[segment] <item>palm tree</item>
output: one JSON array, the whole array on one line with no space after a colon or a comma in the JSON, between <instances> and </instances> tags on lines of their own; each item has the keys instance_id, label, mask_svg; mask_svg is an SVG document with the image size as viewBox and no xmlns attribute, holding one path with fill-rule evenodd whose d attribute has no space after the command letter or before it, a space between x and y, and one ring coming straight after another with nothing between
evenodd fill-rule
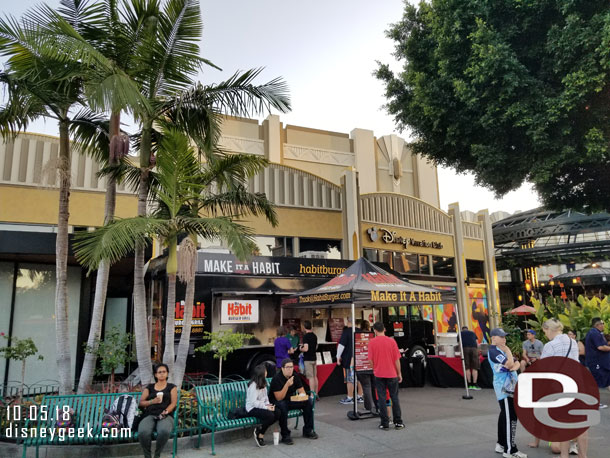
<instances>
[{"instance_id":1,"label":"palm tree","mask_svg":"<svg viewBox=\"0 0 610 458\"><path fill-rule=\"evenodd\" d=\"M145 217L147 213L147 200L152 159L158 133L155 129L155 122L169 121L185 132L200 145L206 154L212 150L220 135L221 113L246 116L275 108L283 112L288 111L290 105L286 86L282 80L277 78L262 85L254 85L253 80L260 74L260 70L251 70L234 75L226 81L217 85L204 86L193 81L201 65L216 66L199 55L202 26L198 0L168 0L161 10L157 1L131 0L130 7L124 11L125 21L130 28L141 30L141 40L137 41L131 49L135 64L134 78L138 83L143 94L148 100L148 108L138 112L141 128L139 146L141 175L138 190L138 216ZM146 303L144 279L144 246L139 240L135 247L134 280L134 330L136 338L136 349L142 384L153 380L146 314Z\"/></svg>"},{"instance_id":2,"label":"palm tree","mask_svg":"<svg viewBox=\"0 0 610 458\"><path fill-rule=\"evenodd\" d=\"M5 86L8 96L5 106L0 107L0 130L3 136L12 135L26 129L29 122L39 117L47 117L57 120L59 127L59 155L57 167L59 179L59 206L56 245L56 295L55 302L57 358L61 394L72 391L72 379L68 322L67 267L71 153L69 131L72 120L71 113L75 107L87 105L94 109L104 109L107 103L116 99L116 94L132 94L131 103L136 104L141 98L139 92L134 90L133 83L125 79L123 74L111 65L99 54L89 54L86 59L76 54L74 44L82 40L77 31L50 8L43 6L27 12L20 22L12 18L0 19L0 47L3 55L8 56L8 70L0 75L0 80Z\"/></svg>"},{"instance_id":3,"label":"palm tree","mask_svg":"<svg viewBox=\"0 0 610 458\"><path fill-rule=\"evenodd\" d=\"M133 218L116 220L90 233L80 233L76 245L76 256L82 264L93 270L104 259L112 263L122 258L140 244L144 244L154 237L163 241L168 250L167 270L168 284L164 362L170 366L170 374L174 363L174 313L176 277L178 269L177 256L177 239L184 234L192 240L199 236L207 239L222 239L241 260L252 254L254 247L251 230L234 220L246 213L263 214L273 225L277 222L274 210L263 194L249 194L238 180L241 176L243 181L254 172L264 167L265 161L258 158L217 155L209 155L203 170L188 137L174 128L164 132L158 144L157 170L153 172L154 184L151 191L158 203L150 216L138 216ZM181 362L179 379L184 374L184 363ZM174 384L179 380L174 376ZM190 306L192 317L192 299ZM213 188L219 192L212 193Z\"/></svg>"}]
</instances>

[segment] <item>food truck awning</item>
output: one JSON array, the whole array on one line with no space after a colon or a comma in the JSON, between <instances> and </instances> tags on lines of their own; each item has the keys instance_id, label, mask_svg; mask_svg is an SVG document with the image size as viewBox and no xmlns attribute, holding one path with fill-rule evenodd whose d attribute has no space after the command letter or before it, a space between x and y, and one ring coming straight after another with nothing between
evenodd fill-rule
<instances>
[{"instance_id":1,"label":"food truck awning","mask_svg":"<svg viewBox=\"0 0 610 458\"><path fill-rule=\"evenodd\" d=\"M379 267L374 265L366 259L362 257L356 261L342 274L317 287L297 293L282 299L282 306L286 308L309 308L319 306L343 308L353 305L358 306L377 306L442 304L456 301L456 294L450 290L443 290L416 284L401 279Z\"/></svg>"},{"instance_id":2,"label":"food truck awning","mask_svg":"<svg viewBox=\"0 0 610 458\"><path fill-rule=\"evenodd\" d=\"M292 295L296 293L296 291L288 291L281 289L257 290L243 290L232 288L234 289L224 289L212 288L211 290L213 295L241 296L242 295Z\"/></svg>"}]
</instances>

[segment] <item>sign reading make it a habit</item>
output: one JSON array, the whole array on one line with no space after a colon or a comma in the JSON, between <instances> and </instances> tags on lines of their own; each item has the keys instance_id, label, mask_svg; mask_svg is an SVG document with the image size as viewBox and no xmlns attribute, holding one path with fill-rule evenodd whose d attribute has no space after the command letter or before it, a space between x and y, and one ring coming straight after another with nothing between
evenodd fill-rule
<instances>
[{"instance_id":1,"label":"sign reading make it a habit","mask_svg":"<svg viewBox=\"0 0 610 458\"><path fill-rule=\"evenodd\" d=\"M221 324L250 323L259 323L259 300L221 300Z\"/></svg>"}]
</instances>

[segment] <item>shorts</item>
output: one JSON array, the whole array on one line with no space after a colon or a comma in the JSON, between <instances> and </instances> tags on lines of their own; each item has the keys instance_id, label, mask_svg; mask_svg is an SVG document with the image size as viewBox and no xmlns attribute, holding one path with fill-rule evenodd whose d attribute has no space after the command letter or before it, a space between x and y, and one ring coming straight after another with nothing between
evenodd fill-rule
<instances>
[{"instance_id":1,"label":"shorts","mask_svg":"<svg viewBox=\"0 0 610 458\"><path fill-rule=\"evenodd\" d=\"M347 369L345 368L343 369L344 373L344 383L354 383L354 369Z\"/></svg>"},{"instance_id":2,"label":"shorts","mask_svg":"<svg viewBox=\"0 0 610 458\"><path fill-rule=\"evenodd\" d=\"M589 368L599 388L605 388L610 386L610 370L600 366L599 364L595 366L590 366Z\"/></svg>"},{"instance_id":3,"label":"shorts","mask_svg":"<svg viewBox=\"0 0 610 458\"><path fill-rule=\"evenodd\" d=\"M305 370L304 371L303 375L307 378L316 377L317 375L317 370L316 361L304 361Z\"/></svg>"},{"instance_id":4,"label":"shorts","mask_svg":"<svg viewBox=\"0 0 610 458\"><path fill-rule=\"evenodd\" d=\"M463 347L464 354L464 358L465 366L467 370L479 370L480 366L480 362L479 357L478 348L472 347Z\"/></svg>"}]
</instances>

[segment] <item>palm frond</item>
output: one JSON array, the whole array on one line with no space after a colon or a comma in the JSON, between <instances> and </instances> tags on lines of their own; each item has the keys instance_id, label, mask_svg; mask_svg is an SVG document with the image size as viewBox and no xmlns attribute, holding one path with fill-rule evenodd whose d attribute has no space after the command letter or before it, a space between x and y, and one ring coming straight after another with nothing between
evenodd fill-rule
<instances>
[{"instance_id":1,"label":"palm frond","mask_svg":"<svg viewBox=\"0 0 610 458\"><path fill-rule=\"evenodd\" d=\"M109 149L109 119L103 115L94 112L83 107L77 114L73 116L70 127L71 138L81 152L90 156L100 163L104 163L108 161Z\"/></svg>"},{"instance_id":2,"label":"palm frond","mask_svg":"<svg viewBox=\"0 0 610 458\"><path fill-rule=\"evenodd\" d=\"M2 86L6 103L0 107L0 133L4 138L15 137L18 132L26 130L30 122L40 117L49 115L43 103L37 98L32 96L19 81L15 80L9 73L4 72L0 72L0 85Z\"/></svg>"},{"instance_id":3,"label":"palm frond","mask_svg":"<svg viewBox=\"0 0 610 458\"><path fill-rule=\"evenodd\" d=\"M258 156L246 154L232 154L217 153L208 156L201 175L201 181L203 185L207 185L216 184L221 189L231 188L235 185L244 185L248 178L252 177L259 173L262 173L269 163L265 158Z\"/></svg>"},{"instance_id":4,"label":"palm frond","mask_svg":"<svg viewBox=\"0 0 610 458\"><path fill-rule=\"evenodd\" d=\"M136 244L148 242L153 234L168 234L168 222L148 217L135 217L127 219L117 219L110 223L91 232L80 232L75 235L75 252L77 260L91 271L96 269L100 262L104 259L113 264L133 251Z\"/></svg>"},{"instance_id":5,"label":"palm frond","mask_svg":"<svg viewBox=\"0 0 610 458\"><path fill-rule=\"evenodd\" d=\"M199 208L207 213L215 214L238 216L244 216L248 214L257 216L262 215L275 227L278 223L277 215L273 204L269 201L264 193L250 193L244 186L236 186L228 192L211 194L201 199Z\"/></svg>"}]
</instances>

